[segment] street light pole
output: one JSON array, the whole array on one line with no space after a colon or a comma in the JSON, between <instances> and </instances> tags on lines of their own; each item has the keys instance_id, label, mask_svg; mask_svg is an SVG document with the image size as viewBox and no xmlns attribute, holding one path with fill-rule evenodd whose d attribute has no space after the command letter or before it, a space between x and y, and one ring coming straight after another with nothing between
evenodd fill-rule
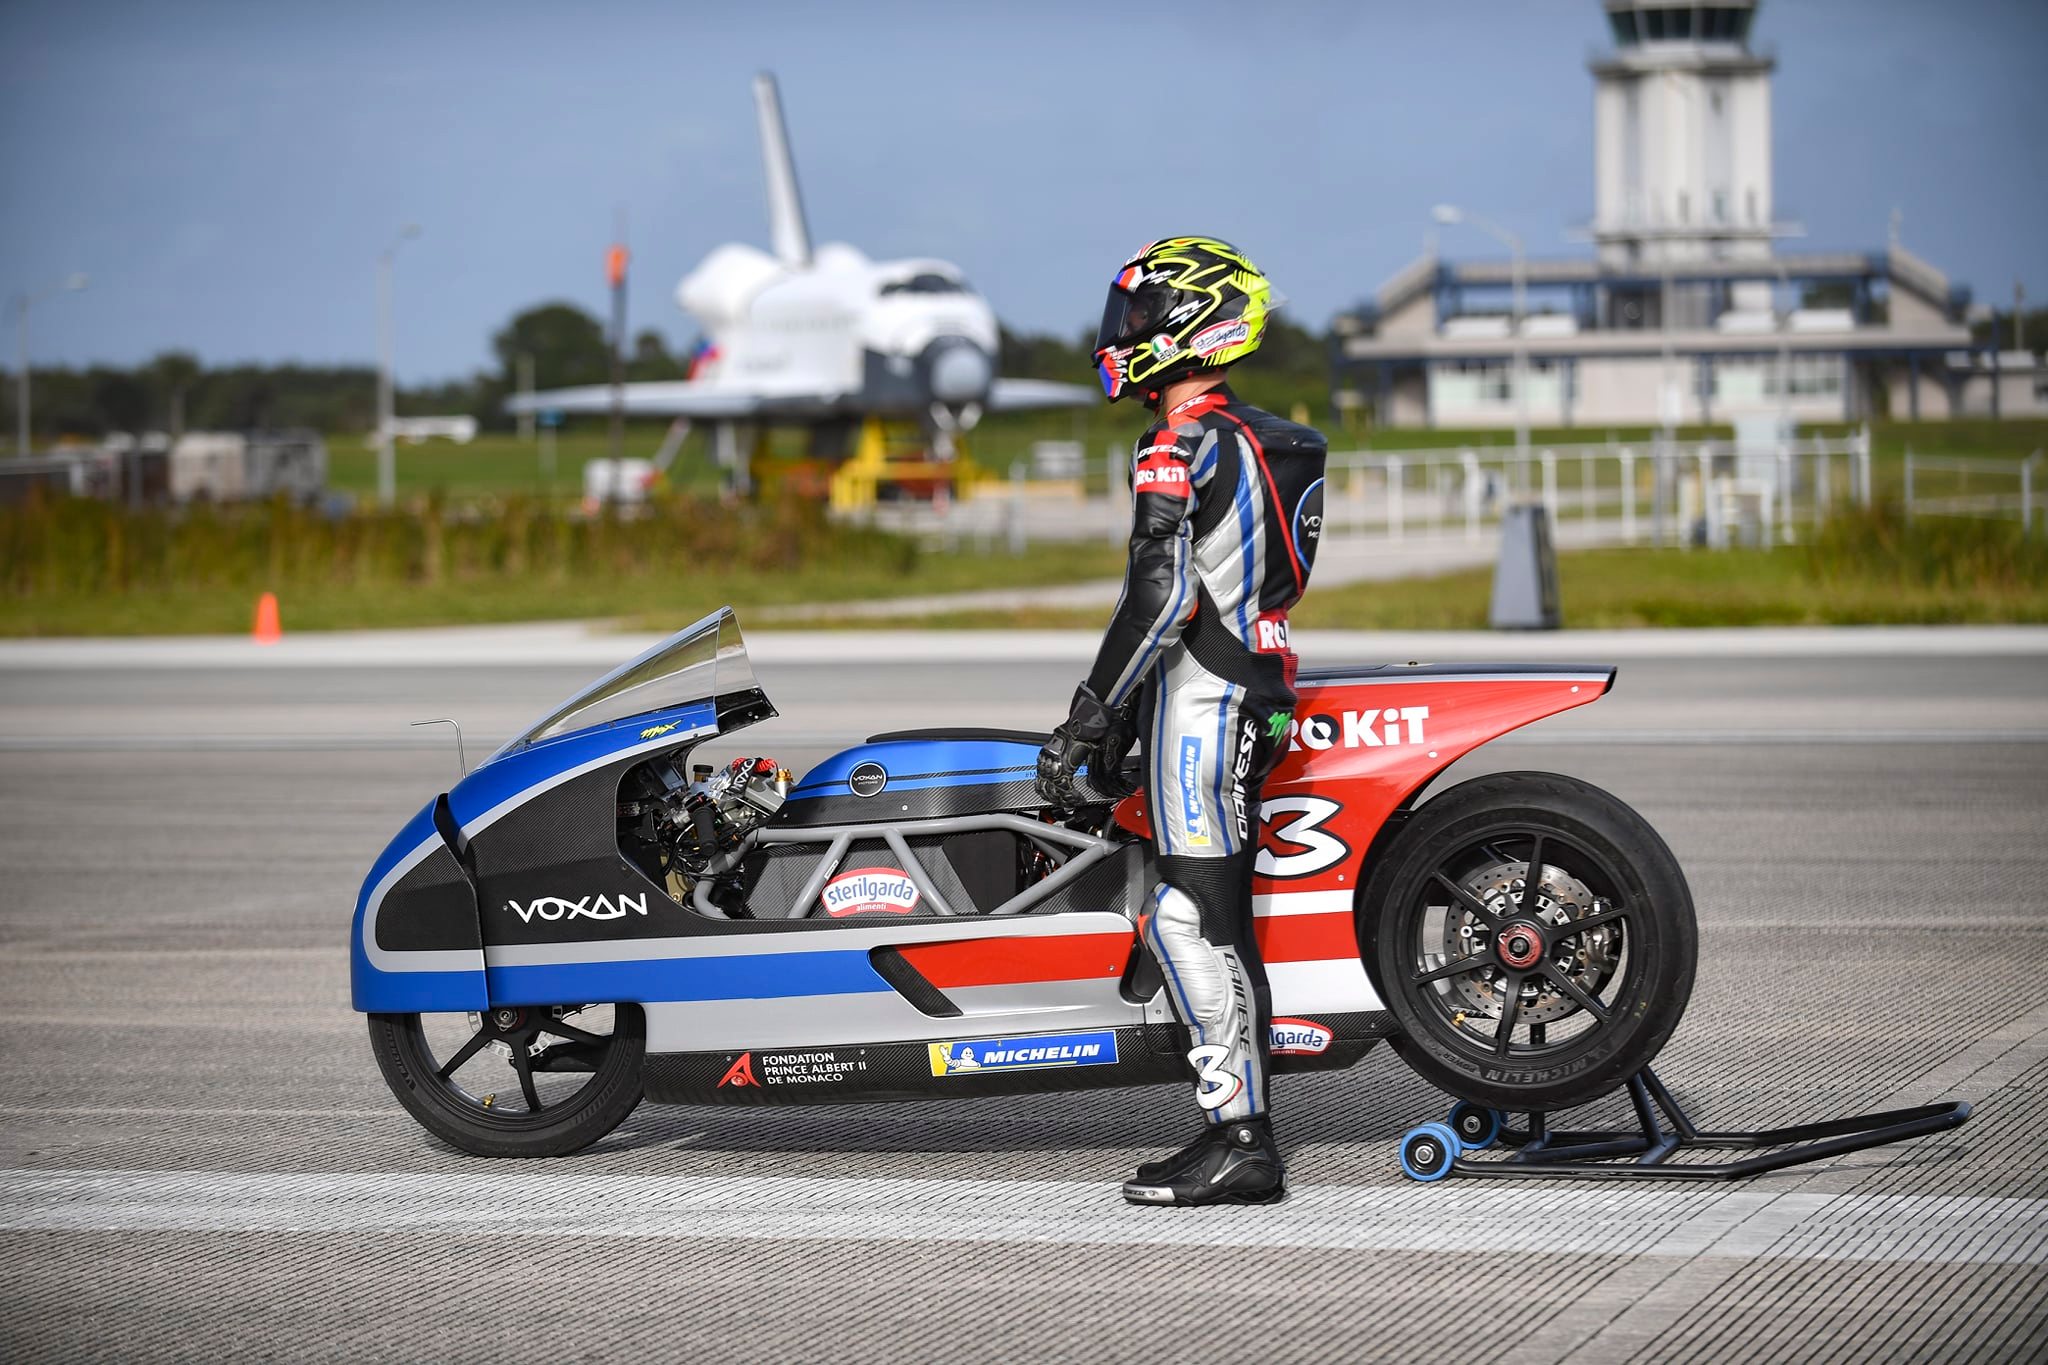
<instances>
[{"instance_id":1,"label":"street light pole","mask_svg":"<svg viewBox=\"0 0 2048 1365\"><path fill-rule=\"evenodd\" d=\"M59 293L81 291L87 288L90 278L78 272L34 295L25 289L17 297L17 432L15 454L24 457L29 453L31 423L31 394L28 321L32 304L52 297Z\"/></svg>"},{"instance_id":2,"label":"street light pole","mask_svg":"<svg viewBox=\"0 0 2048 1365\"><path fill-rule=\"evenodd\" d=\"M406 224L378 258L377 282L377 310L379 363L377 407L378 495L380 504L389 507L395 500L395 452L393 430L395 419L393 364L394 343L392 314L393 270L396 254L404 242L418 236L421 230L417 224Z\"/></svg>"},{"instance_id":3,"label":"street light pole","mask_svg":"<svg viewBox=\"0 0 2048 1365\"><path fill-rule=\"evenodd\" d=\"M1526 261L1522 241L1518 235L1484 218L1448 204L1439 204L1433 210L1433 217L1439 224L1452 225L1466 223L1492 236L1507 246L1511 253L1512 305L1512 323L1514 338L1512 379L1516 408L1516 447L1519 455L1526 456L1529 448L1529 428L1527 394L1526 297Z\"/></svg>"}]
</instances>

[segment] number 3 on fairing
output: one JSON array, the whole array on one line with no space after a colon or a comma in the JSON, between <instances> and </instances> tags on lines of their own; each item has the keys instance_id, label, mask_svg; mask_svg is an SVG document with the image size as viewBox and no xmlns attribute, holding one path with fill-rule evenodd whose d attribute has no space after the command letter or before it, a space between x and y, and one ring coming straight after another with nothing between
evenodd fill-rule
<instances>
[{"instance_id":1,"label":"number 3 on fairing","mask_svg":"<svg viewBox=\"0 0 2048 1365\"><path fill-rule=\"evenodd\" d=\"M1342 840L1319 827L1342 810L1338 802L1308 795L1286 795L1262 801L1259 816L1264 827L1287 815L1295 816L1270 833L1272 841L1297 846L1299 852L1277 854L1262 841L1255 860L1255 871L1264 876L1283 879L1309 876L1335 866L1349 856L1350 850Z\"/></svg>"}]
</instances>

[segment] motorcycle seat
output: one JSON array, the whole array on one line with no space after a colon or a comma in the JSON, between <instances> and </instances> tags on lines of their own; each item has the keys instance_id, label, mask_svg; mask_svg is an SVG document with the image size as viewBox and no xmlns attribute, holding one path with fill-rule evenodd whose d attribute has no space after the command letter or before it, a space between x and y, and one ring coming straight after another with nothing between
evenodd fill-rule
<instances>
[{"instance_id":1,"label":"motorcycle seat","mask_svg":"<svg viewBox=\"0 0 2048 1365\"><path fill-rule=\"evenodd\" d=\"M928 740L969 741L997 741L1021 743L1040 748L1050 738L1049 733L995 728L959 727L937 727L888 732L869 736L867 743Z\"/></svg>"}]
</instances>

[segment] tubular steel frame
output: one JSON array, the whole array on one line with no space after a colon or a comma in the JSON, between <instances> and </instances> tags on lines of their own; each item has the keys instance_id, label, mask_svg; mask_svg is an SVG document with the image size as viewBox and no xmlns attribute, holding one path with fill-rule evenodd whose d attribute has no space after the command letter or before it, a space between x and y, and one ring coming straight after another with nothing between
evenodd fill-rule
<instances>
[{"instance_id":1,"label":"tubular steel frame","mask_svg":"<svg viewBox=\"0 0 2048 1365\"><path fill-rule=\"evenodd\" d=\"M1740 1131L1700 1131L1648 1065L1628 1081L1628 1091L1638 1124L1637 1130L1550 1130L1542 1112L1529 1113L1527 1129L1504 1129L1498 1141L1518 1149L1506 1158L1476 1159L1460 1155L1451 1166L1454 1175L1496 1178L1667 1180L1733 1180L1961 1127L1972 1114L1969 1102L1953 1101L1771 1129ZM1744 1150L1761 1148L1781 1149L1735 1160L1706 1163L1667 1164L1670 1157L1685 1149ZM1660 1110L1672 1129L1667 1132L1657 1119ZM1634 1157L1632 1164L1615 1163L1620 1157Z\"/></svg>"},{"instance_id":2,"label":"tubular steel frame","mask_svg":"<svg viewBox=\"0 0 2048 1365\"><path fill-rule=\"evenodd\" d=\"M951 907L904 837L1006 830L1031 841L1059 861L1057 868L1016 895L975 917L1003 917L1024 913L1109 857L1121 845L1108 838L1001 812L894 822L790 828L764 828L753 831L730 861L733 867L757 846L823 844L827 850L783 918L807 918L814 914L824 887L856 842L883 841L938 917L959 917L961 912ZM690 896L693 908L718 920L731 918L710 899L712 877L698 878Z\"/></svg>"}]
</instances>

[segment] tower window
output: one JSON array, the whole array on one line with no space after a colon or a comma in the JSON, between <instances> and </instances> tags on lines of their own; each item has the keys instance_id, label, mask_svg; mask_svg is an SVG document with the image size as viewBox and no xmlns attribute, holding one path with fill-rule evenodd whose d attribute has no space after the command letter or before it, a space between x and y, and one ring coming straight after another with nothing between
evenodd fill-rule
<instances>
[{"instance_id":1,"label":"tower window","mask_svg":"<svg viewBox=\"0 0 2048 1365\"><path fill-rule=\"evenodd\" d=\"M1689 193L1682 189L1677 192L1677 218L1680 223L1689 223Z\"/></svg>"},{"instance_id":2,"label":"tower window","mask_svg":"<svg viewBox=\"0 0 2048 1365\"><path fill-rule=\"evenodd\" d=\"M1750 224L1754 225L1759 222L1757 193L1753 187L1746 191L1746 201L1747 219Z\"/></svg>"},{"instance_id":3,"label":"tower window","mask_svg":"<svg viewBox=\"0 0 2048 1365\"><path fill-rule=\"evenodd\" d=\"M1630 46L1638 41L1637 15L1632 11L1612 11L1608 15L1615 42L1619 46Z\"/></svg>"}]
</instances>

